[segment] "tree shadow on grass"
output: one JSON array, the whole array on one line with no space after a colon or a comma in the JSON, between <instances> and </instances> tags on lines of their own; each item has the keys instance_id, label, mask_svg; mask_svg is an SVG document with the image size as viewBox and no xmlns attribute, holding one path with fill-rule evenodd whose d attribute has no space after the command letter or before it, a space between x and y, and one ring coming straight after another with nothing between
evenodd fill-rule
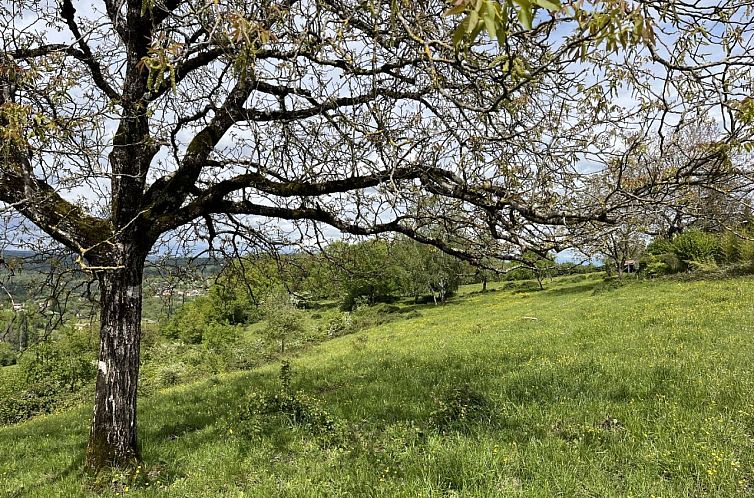
<instances>
[{"instance_id":1,"label":"tree shadow on grass","mask_svg":"<svg viewBox=\"0 0 754 498\"><path fill-rule=\"evenodd\" d=\"M39 468L37 474L40 478L23 482L23 487L14 491L6 490L9 497L32 496L44 496L43 489L71 476L84 478L84 463L86 447L86 427L89 411L78 410L75 422L67 424L61 424L59 420L53 417L32 419L21 424L7 427L8 434L4 437L12 435L15 440L22 441L28 438L37 440L44 437L45 445L43 449L36 449L32 451L44 453L35 455L33 469L40 463L55 462L73 457L64 467L50 465L46 468ZM27 475L31 473L30 469L26 469Z\"/></svg>"},{"instance_id":2,"label":"tree shadow on grass","mask_svg":"<svg viewBox=\"0 0 754 498\"><path fill-rule=\"evenodd\" d=\"M457 429L448 437L493 437L504 443L527 444L530 440L569 434L566 430L555 430L547 414L560 414L564 400L583 399L591 406L627 406L629 400L651 398L658 394L677 397L679 388L689 386L680 372L660 367L633 373L642 378L626 381L628 372L605 369L605 361L589 359L544 370L531 363L531 355L484 353L472 363L460 355L439 355L429 358L407 353L393 353L379 360L371 358L364 365L337 365L300 367L293 362L292 391L308 396L347 428L349 435L338 444L361 445L357 450L363 452L382 444L382 435L397 428L416 427L423 433L446 434L432 422L445 393L467 385L493 402L495 416ZM276 371L269 369L263 372L252 372L169 391L148 402L150 423L142 425L141 437L151 445L146 464L164 463L167 475L180 476L192 472L184 462L185 456L200 453L211 454L218 444L229 445L224 454L228 468L219 472L240 472L247 459L279 459L281 465L296 465L302 439L321 446L324 452L332 440L303 425L297 426L281 414L258 414L262 425L249 434L230 433L229 429L240 428L244 422L239 416L239 408L252 390L271 396L282 389ZM591 422L564 419L559 424L571 431L579 431L615 414L594 410ZM410 444L424 445L422 438ZM540 414L529 419L531 413ZM595 437L596 444L603 440Z\"/></svg>"},{"instance_id":3,"label":"tree shadow on grass","mask_svg":"<svg viewBox=\"0 0 754 498\"><path fill-rule=\"evenodd\" d=\"M573 295L593 292L603 284L600 280L596 282L589 282L577 285L573 285L565 287L561 287L545 290L546 294L554 296L560 296Z\"/></svg>"}]
</instances>

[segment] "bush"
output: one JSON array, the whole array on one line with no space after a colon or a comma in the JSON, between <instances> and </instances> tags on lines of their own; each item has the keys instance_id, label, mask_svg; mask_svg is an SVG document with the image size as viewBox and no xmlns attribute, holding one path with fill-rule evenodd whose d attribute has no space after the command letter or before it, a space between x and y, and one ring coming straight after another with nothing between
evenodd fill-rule
<instances>
[{"instance_id":1,"label":"bush","mask_svg":"<svg viewBox=\"0 0 754 498\"><path fill-rule=\"evenodd\" d=\"M279 341L281 354L285 352L285 346L286 342L301 335L305 328L304 316L303 312L291 304L289 297L286 293L276 293L270 295L265 301L262 306L267 324L263 331L267 338L272 340Z\"/></svg>"},{"instance_id":2,"label":"bush","mask_svg":"<svg viewBox=\"0 0 754 498\"><path fill-rule=\"evenodd\" d=\"M675 236L671 241L664 239L655 239L647 248L640 262L641 271L648 276L657 276L670 274L685 270L696 271L713 271L717 263L734 263L740 260L745 252L745 245L733 234L720 235L695 229L691 229Z\"/></svg>"},{"instance_id":3,"label":"bush","mask_svg":"<svg viewBox=\"0 0 754 498\"><path fill-rule=\"evenodd\" d=\"M670 240L663 238L656 238L649 243L642 254L647 255L661 255L670 253L674 253L675 248Z\"/></svg>"},{"instance_id":4,"label":"bush","mask_svg":"<svg viewBox=\"0 0 754 498\"><path fill-rule=\"evenodd\" d=\"M0 424L10 424L19 422L39 414L46 413L51 413L59 403L61 396L60 386L56 383L48 380L36 382L0 401Z\"/></svg>"},{"instance_id":5,"label":"bush","mask_svg":"<svg viewBox=\"0 0 754 498\"><path fill-rule=\"evenodd\" d=\"M719 255L720 249L720 239L714 234L703 232L699 230L688 230L674 237L672 241L674 252L680 261L688 267L692 262L703 263L713 263Z\"/></svg>"},{"instance_id":6,"label":"bush","mask_svg":"<svg viewBox=\"0 0 754 498\"><path fill-rule=\"evenodd\" d=\"M271 422L269 416L260 421L261 416L278 415L282 416L289 426L303 428L318 436L326 436L331 439L339 434L339 425L334 417L323 408L319 400L300 391L293 391L291 387L291 369L289 363L285 362L281 365L280 375L281 383L280 390L274 393L266 394L255 391L248 394L242 402L235 417L236 420L250 425L253 433L262 430L262 424Z\"/></svg>"},{"instance_id":7,"label":"bush","mask_svg":"<svg viewBox=\"0 0 754 498\"><path fill-rule=\"evenodd\" d=\"M494 404L483 394L473 389L467 383L448 389L435 398L436 408L431 414L431 424L442 432L457 430L464 431L469 429L471 425L478 423L491 423L495 417L495 411Z\"/></svg>"},{"instance_id":8,"label":"bush","mask_svg":"<svg viewBox=\"0 0 754 498\"><path fill-rule=\"evenodd\" d=\"M0 342L0 367L10 366L16 364L17 359L17 355L14 350L12 345L6 342Z\"/></svg>"},{"instance_id":9,"label":"bush","mask_svg":"<svg viewBox=\"0 0 754 498\"><path fill-rule=\"evenodd\" d=\"M679 272L685 267L674 253L665 253L654 255L645 253L640 262L640 272L645 275L651 277L666 275Z\"/></svg>"},{"instance_id":10,"label":"bush","mask_svg":"<svg viewBox=\"0 0 754 498\"><path fill-rule=\"evenodd\" d=\"M354 321L351 313L347 312L343 312L336 315L328 320L325 325L325 331L328 337L333 338L338 337L352 333L356 331Z\"/></svg>"},{"instance_id":11,"label":"bush","mask_svg":"<svg viewBox=\"0 0 754 498\"><path fill-rule=\"evenodd\" d=\"M47 341L36 344L26 349L18 358L18 368L10 375L4 376L0 391L0 423L15 423L41 413L49 413L73 398L70 393L79 392L96 377L96 342L88 331L64 328Z\"/></svg>"},{"instance_id":12,"label":"bush","mask_svg":"<svg viewBox=\"0 0 754 498\"><path fill-rule=\"evenodd\" d=\"M161 367L157 372L156 379L159 386L163 388L170 387L180 384L185 374L186 367L183 363L177 362Z\"/></svg>"},{"instance_id":13,"label":"bush","mask_svg":"<svg viewBox=\"0 0 754 498\"><path fill-rule=\"evenodd\" d=\"M57 336L51 340L36 344L27 349L19 360L19 368L28 384L37 384L41 383L58 386L60 390L66 389L71 392L93 380L96 375L96 359L95 342L87 332L68 329L63 329Z\"/></svg>"},{"instance_id":14,"label":"bush","mask_svg":"<svg viewBox=\"0 0 754 498\"><path fill-rule=\"evenodd\" d=\"M202 336L202 342L208 350L219 354L223 354L237 342L239 338L238 328L234 326L212 323L207 325Z\"/></svg>"},{"instance_id":15,"label":"bush","mask_svg":"<svg viewBox=\"0 0 754 498\"><path fill-rule=\"evenodd\" d=\"M743 241L735 233L727 232L720 237L719 248L719 258L722 263L732 264L741 261Z\"/></svg>"},{"instance_id":16,"label":"bush","mask_svg":"<svg viewBox=\"0 0 754 498\"><path fill-rule=\"evenodd\" d=\"M210 301L204 297L200 297L176 310L177 311L162 328L163 334L170 339L178 339L188 344L198 344L202 342L203 335L207 327L211 320L211 309Z\"/></svg>"},{"instance_id":17,"label":"bush","mask_svg":"<svg viewBox=\"0 0 754 498\"><path fill-rule=\"evenodd\" d=\"M396 298L391 295L392 290L386 285L377 285L373 283L362 283L358 285L353 285L349 287L340 306L342 311L352 311L362 306L371 305L378 303L385 303L394 302Z\"/></svg>"},{"instance_id":18,"label":"bush","mask_svg":"<svg viewBox=\"0 0 754 498\"><path fill-rule=\"evenodd\" d=\"M231 370L256 366L256 362L262 354L260 347L242 340L238 340L234 342L222 343L222 347L216 348L211 348L206 344L197 345L180 342L165 342L143 351L142 358L144 362L141 368L139 390L141 394L150 395L157 389L199 380L218 373ZM235 330L235 327L226 327L230 330Z\"/></svg>"}]
</instances>

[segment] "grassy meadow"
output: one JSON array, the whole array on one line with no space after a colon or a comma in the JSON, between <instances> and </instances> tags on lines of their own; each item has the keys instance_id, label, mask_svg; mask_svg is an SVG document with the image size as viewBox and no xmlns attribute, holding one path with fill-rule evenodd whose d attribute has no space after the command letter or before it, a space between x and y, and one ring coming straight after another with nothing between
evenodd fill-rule
<instances>
[{"instance_id":1,"label":"grassy meadow","mask_svg":"<svg viewBox=\"0 0 754 498\"><path fill-rule=\"evenodd\" d=\"M83 406L0 429L0 496L18 496L323 497L411 496L526 497L719 497L754 496L754 278L744 277L706 281L631 281L616 289L594 276L572 276L548 284L545 291L498 289L482 294L469 287L445 306L422 306L408 318L324 342L290 359L290 373L282 383L279 362L244 372L212 376L196 383L161 390L141 400L139 418L144 467L90 477L81 472L91 407Z\"/></svg>"}]
</instances>

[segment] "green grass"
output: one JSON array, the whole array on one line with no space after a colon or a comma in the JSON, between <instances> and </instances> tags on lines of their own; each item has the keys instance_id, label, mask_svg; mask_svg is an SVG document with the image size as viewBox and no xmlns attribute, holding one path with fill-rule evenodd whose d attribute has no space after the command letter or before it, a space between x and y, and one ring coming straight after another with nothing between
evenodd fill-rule
<instances>
[{"instance_id":1,"label":"green grass","mask_svg":"<svg viewBox=\"0 0 754 498\"><path fill-rule=\"evenodd\" d=\"M86 407L0 429L0 496L93 496L125 494L139 496L328 496L662 496L754 496L754 278L685 282L633 282L614 290L591 278L565 278L541 292L502 290L476 295L468 288L460 298L442 307L422 307L418 317L390 323L324 343L293 359L293 387L313 410L326 410L335 425L293 424L281 413L240 418L241 408L252 391L266 395L279 391L278 368L275 364L243 373L227 374L160 392L143 400L139 407L144 466L137 475L85 476L81 470L90 409ZM451 393L477 395L486 404L483 411L461 398L456 408Z\"/></svg>"}]
</instances>

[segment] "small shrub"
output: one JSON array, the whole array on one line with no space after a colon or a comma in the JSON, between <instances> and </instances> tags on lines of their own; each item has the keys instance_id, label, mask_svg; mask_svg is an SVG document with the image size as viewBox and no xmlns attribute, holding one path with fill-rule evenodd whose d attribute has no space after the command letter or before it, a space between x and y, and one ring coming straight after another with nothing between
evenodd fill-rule
<instances>
[{"instance_id":1,"label":"small shrub","mask_svg":"<svg viewBox=\"0 0 754 498\"><path fill-rule=\"evenodd\" d=\"M17 355L14 350L12 345L6 342L0 342L0 367L8 366L16 364L17 359Z\"/></svg>"},{"instance_id":2,"label":"small shrub","mask_svg":"<svg viewBox=\"0 0 754 498\"><path fill-rule=\"evenodd\" d=\"M246 426L242 433L258 435L264 428L265 422L269 423L270 419L260 420L260 416L280 415L287 421L288 426L303 428L318 436L325 436L325 440L332 441L340 434L342 427L330 413L323 408L319 400L301 391L293 391L291 387L291 368L289 362L284 362L281 366L280 376L281 384L280 390L274 393L266 394L255 391L245 397L235 418Z\"/></svg>"},{"instance_id":3,"label":"small shrub","mask_svg":"<svg viewBox=\"0 0 754 498\"><path fill-rule=\"evenodd\" d=\"M51 413L59 403L61 396L61 389L59 384L49 380L36 382L11 395L11 396L0 401L0 424L10 424L19 422L43 413Z\"/></svg>"},{"instance_id":4,"label":"small shrub","mask_svg":"<svg viewBox=\"0 0 754 498\"><path fill-rule=\"evenodd\" d=\"M684 270L684 264L678 258L676 254L672 252L667 253L653 254L644 254L640 261L640 272L646 276L653 277L672 274Z\"/></svg>"},{"instance_id":5,"label":"small shrub","mask_svg":"<svg viewBox=\"0 0 754 498\"><path fill-rule=\"evenodd\" d=\"M195 300L190 302L178 309L176 313L167 321L162 328L162 332L167 338L174 339L179 339L188 344L198 344L202 342L203 335L207 327L211 320L211 302L205 297L200 297Z\"/></svg>"},{"instance_id":6,"label":"small shrub","mask_svg":"<svg viewBox=\"0 0 754 498\"><path fill-rule=\"evenodd\" d=\"M720 237L719 248L720 263L733 264L741 261L743 240L734 233L730 232L726 232Z\"/></svg>"},{"instance_id":7,"label":"small shrub","mask_svg":"<svg viewBox=\"0 0 754 498\"><path fill-rule=\"evenodd\" d=\"M495 416L494 404L483 394L473 389L467 384L453 387L445 391L435 398L436 408L431 414L431 424L442 432L457 430L463 431L478 423L491 423Z\"/></svg>"},{"instance_id":8,"label":"small shrub","mask_svg":"<svg viewBox=\"0 0 754 498\"><path fill-rule=\"evenodd\" d=\"M95 342L85 332L67 329L63 329L53 340L41 342L30 347L19 358L19 368L29 385L41 383L56 384L62 390L73 391L94 380L96 373L96 361Z\"/></svg>"},{"instance_id":9,"label":"small shrub","mask_svg":"<svg viewBox=\"0 0 754 498\"><path fill-rule=\"evenodd\" d=\"M173 363L160 368L157 373L157 382L159 386L165 388L174 386L180 384L185 374L185 365L182 363Z\"/></svg>"},{"instance_id":10,"label":"small shrub","mask_svg":"<svg viewBox=\"0 0 754 498\"><path fill-rule=\"evenodd\" d=\"M290 304L299 309L307 309L311 308L314 301L314 298L311 292L299 292L298 294L290 295Z\"/></svg>"},{"instance_id":11,"label":"small shrub","mask_svg":"<svg viewBox=\"0 0 754 498\"><path fill-rule=\"evenodd\" d=\"M305 325L303 312L291 304L289 296L283 292L278 294L271 294L265 301L262 306L267 324L263 331L269 340L279 341L280 345L280 352L284 354L286 342L298 337L305 331Z\"/></svg>"},{"instance_id":12,"label":"small shrub","mask_svg":"<svg viewBox=\"0 0 754 498\"><path fill-rule=\"evenodd\" d=\"M709 259L707 260L693 260L689 262L688 266L689 270L693 272L708 273L713 273L718 270L718 266L714 259Z\"/></svg>"},{"instance_id":13,"label":"small shrub","mask_svg":"<svg viewBox=\"0 0 754 498\"><path fill-rule=\"evenodd\" d=\"M717 235L696 230L688 230L674 237L672 241L673 251L676 255L678 259L688 266L693 262L709 262L714 261L719 254L720 248L720 242Z\"/></svg>"},{"instance_id":14,"label":"small shrub","mask_svg":"<svg viewBox=\"0 0 754 498\"><path fill-rule=\"evenodd\" d=\"M245 370L254 368L258 366L265 353L265 342L260 340L254 341L239 340L227 352L227 365L230 370Z\"/></svg>"},{"instance_id":15,"label":"small shrub","mask_svg":"<svg viewBox=\"0 0 754 498\"><path fill-rule=\"evenodd\" d=\"M356 330L352 314L349 312L343 312L328 320L326 327L326 332L328 337L333 338L338 337L352 333Z\"/></svg>"},{"instance_id":16,"label":"small shrub","mask_svg":"<svg viewBox=\"0 0 754 498\"><path fill-rule=\"evenodd\" d=\"M221 354L225 352L237 342L239 337L238 328L234 326L217 324L209 324L204 331L202 338L202 342L209 351Z\"/></svg>"}]
</instances>

